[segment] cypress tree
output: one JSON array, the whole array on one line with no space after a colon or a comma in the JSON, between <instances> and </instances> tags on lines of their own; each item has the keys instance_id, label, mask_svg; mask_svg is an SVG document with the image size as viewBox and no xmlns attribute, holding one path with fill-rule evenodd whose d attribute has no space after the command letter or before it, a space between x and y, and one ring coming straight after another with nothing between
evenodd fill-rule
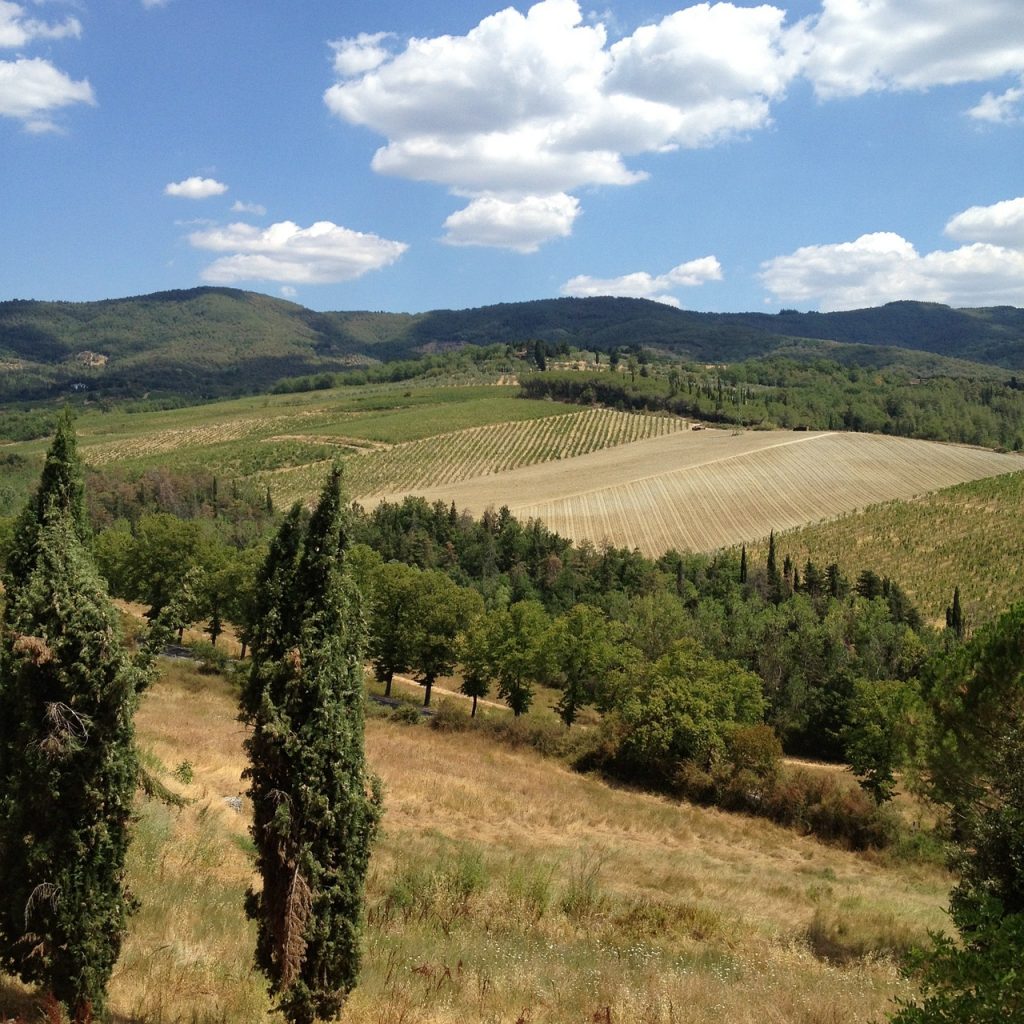
<instances>
[{"instance_id":1,"label":"cypress tree","mask_svg":"<svg viewBox=\"0 0 1024 1024\"><path fill-rule=\"evenodd\" d=\"M132 728L137 695L146 680L142 659L132 660L122 643L117 616L81 541L85 525L80 474L69 417L63 416L38 491L19 520L16 544L9 566L7 599L0 622L0 967L27 982L43 984L78 1022L101 1013L133 900L124 887L124 865L129 842L133 795L140 779Z\"/></svg>"},{"instance_id":2,"label":"cypress tree","mask_svg":"<svg viewBox=\"0 0 1024 1024\"><path fill-rule=\"evenodd\" d=\"M747 555L745 545L743 545L741 549L741 555L739 573L739 582L744 585L747 581L748 574Z\"/></svg>"},{"instance_id":3,"label":"cypress tree","mask_svg":"<svg viewBox=\"0 0 1024 1024\"><path fill-rule=\"evenodd\" d=\"M67 518L80 541L87 544L90 533L86 514L84 482L70 410L66 406L59 416L53 440L46 456L38 489L15 522L13 547L8 557L3 582L9 598L27 581L37 558L39 533L46 523L57 518Z\"/></svg>"},{"instance_id":4,"label":"cypress tree","mask_svg":"<svg viewBox=\"0 0 1024 1024\"><path fill-rule=\"evenodd\" d=\"M258 925L256 959L286 1020L300 1024L337 1016L358 974L360 918L370 847L377 830L381 802L379 782L366 769L363 748L363 624L358 595L345 568L346 520L340 489L340 472L335 468L307 525L297 508L285 519L262 572L263 595L252 633L252 670L242 695L242 718L253 727L246 746L251 761L247 773L254 810L253 834L263 886L260 892L249 891L246 910Z\"/></svg>"},{"instance_id":5,"label":"cypress tree","mask_svg":"<svg viewBox=\"0 0 1024 1024\"><path fill-rule=\"evenodd\" d=\"M963 639L965 628L965 622L961 605L959 587L955 587L951 606L947 607L946 612L946 625L955 635L959 639Z\"/></svg>"}]
</instances>

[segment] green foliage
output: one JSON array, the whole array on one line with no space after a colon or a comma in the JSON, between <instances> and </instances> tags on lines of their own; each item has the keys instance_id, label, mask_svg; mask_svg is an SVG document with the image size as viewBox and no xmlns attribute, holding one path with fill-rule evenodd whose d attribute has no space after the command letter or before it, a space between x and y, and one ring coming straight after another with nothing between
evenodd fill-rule
<instances>
[{"instance_id":1,"label":"green foliage","mask_svg":"<svg viewBox=\"0 0 1024 1024\"><path fill-rule=\"evenodd\" d=\"M918 959L923 1000L905 1006L891 1019L896 1024L993 1024L1018 1020L1024 1012L1024 978L1020 957L1024 942L1024 632L1024 606L1016 605L964 646L945 656L926 679L936 723L926 752L929 792L948 810L955 847L953 864L961 877L949 901L951 916L961 934L958 944L947 937L934 937L933 947Z\"/></svg>"},{"instance_id":2,"label":"green foliage","mask_svg":"<svg viewBox=\"0 0 1024 1024\"><path fill-rule=\"evenodd\" d=\"M438 677L452 673L459 658L461 637L474 619L483 613L483 601L477 592L469 588L459 587L441 570L426 570L413 575L412 603L408 634L409 662L425 691L424 706L429 706L432 686Z\"/></svg>"},{"instance_id":3,"label":"green foliage","mask_svg":"<svg viewBox=\"0 0 1024 1024\"><path fill-rule=\"evenodd\" d=\"M258 924L256 959L287 1020L300 1024L336 1016L358 975L360 918L370 847L377 830L381 797L379 784L366 770L363 749L363 695L362 662L365 639L359 599L344 565L348 529L341 499L339 471L334 470L308 523L297 506L284 521L264 564L252 632L253 666L241 698L242 717L254 730L245 745L251 761L247 774L254 811L253 834L263 889L249 894L246 911Z\"/></svg>"},{"instance_id":4,"label":"green foliage","mask_svg":"<svg viewBox=\"0 0 1024 1024\"><path fill-rule=\"evenodd\" d=\"M666 780L681 762L691 762L701 767L709 766L724 753L728 734L737 726L758 724L763 718L764 703L760 678L736 663L723 661L712 656L696 641L681 641L668 653L652 665L641 667L629 690L621 699L615 711L623 729L617 756L629 770L642 777Z\"/></svg>"},{"instance_id":5,"label":"green foliage","mask_svg":"<svg viewBox=\"0 0 1024 1024\"><path fill-rule=\"evenodd\" d=\"M879 803L890 800L894 794L897 772L905 765L909 757L914 733L921 724L920 699L915 686L904 682L885 680L858 680L855 684L849 712L849 721L842 734L848 762L864 788Z\"/></svg>"},{"instance_id":6,"label":"green foliage","mask_svg":"<svg viewBox=\"0 0 1024 1024\"><path fill-rule=\"evenodd\" d=\"M73 434L67 416L61 419L36 496L21 519L9 566L7 599L0 622L0 966L26 981L45 984L79 1021L102 1013L108 984L134 902L123 883L138 770L132 719L139 691L145 683L144 658L131 659L121 640L118 618L83 546L83 503Z\"/></svg>"}]
</instances>

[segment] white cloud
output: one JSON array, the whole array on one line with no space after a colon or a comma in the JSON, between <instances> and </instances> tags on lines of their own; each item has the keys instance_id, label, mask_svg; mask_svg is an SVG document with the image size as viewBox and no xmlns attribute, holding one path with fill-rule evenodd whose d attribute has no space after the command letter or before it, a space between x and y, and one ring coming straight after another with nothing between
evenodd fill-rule
<instances>
[{"instance_id":1,"label":"white cloud","mask_svg":"<svg viewBox=\"0 0 1024 1024\"><path fill-rule=\"evenodd\" d=\"M445 222L446 234L443 240L449 244L467 246L488 246L506 248L522 253L534 253L546 240L571 235L572 226L579 213L579 202L575 197L562 193L549 196L529 196L519 200L509 201L493 196L483 196L475 199L465 208L449 216Z\"/></svg>"},{"instance_id":2,"label":"white cloud","mask_svg":"<svg viewBox=\"0 0 1024 1024\"><path fill-rule=\"evenodd\" d=\"M486 18L465 35L412 40L394 55L383 46L385 35L366 35L333 43L339 80L323 96L329 109L340 118L371 129L388 139L371 161L375 171L444 185L474 201L448 222L449 240L459 243L465 230L471 244L507 245L507 233L500 231L487 243L484 227L498 221L498 201L517 205L532 197L561 195L587 185L629 185L645 179L645 172L627 166L627 157L685 146L705 146L767 125L771 101L779 98L798 68L789 52L783 11L773 7L743 8L728 4L697 4L610 46L603 23L585 23L577 0L540 0L524 14L510 7ZM554 219L565 225L564 212Z\"/></svg>"},{"instance_id":3,"label":"white cloud","mask_svg":"<svg viewBox=\"0 0 1024 1024\"><path fill-rule=\"evenodd\" d=\"M193 176L178 182L171 182L164 187L164 195L192 199L202 199L224 194L228 189L227 185L211 178Z\"/></svg>"},{"instance_id":4,"label":"white cloud","mask_svg":"<svg viewBox=\"0 0 1024 1024\"><path fill-rule=\"evenodd\" d=\"M141 0L143 8L151 9L166 6L171 0Z\"/></svg>"},{"instance_id":5,"label":"white cloud","mask_svg":"<svg viewBox=\"0 0 1024 1024\"><path fill-rule=\"evenodd\" d=\"M347 78L359 75L375 69L391 57L391 53L387 48L381 45L384 41L393 37L392 33L380 32L375 34L362 33L353 38L346 38L335 41L329 44L334 51L334 69L339 76Z\"/></svg>"},{"instance_id":6,"label":"white cloud","mask_svg":"<svg viewBox=\"0 0 1024 1024\"><path fill-rule=\"evenodd\" d=\"M985 94L977 105L967 111L968 116L976 120L994 124L1008 124L1022 120L1022 108L1024 108L1024 86L1008 89L1000 95L996 95L991 92Z\"/></svg>"},{"instance_id":7,"label":"white cloud","mask_svg":"<svg viewBox=\"0 0 1024 1024\"><path fill-rule=\"evenodd\" d=\"M926 89L934 86L987 80L1024 70L1024 24L1019 0L823 0L821 14L805 22L806 72L821 97L852 96L883 89Z\"/></svg>"},{"instance_id":8,"label":"white cloud","mask_svg":"<svg viewBox=\"0 0 1024 1024\"><path fill-rule=\"evenodd\" d=\"M944 228L945 234L955 239L990 243L1024 250L1024 196L987 206L974 206L952 217Z\"/></svg>"},{"instance_id":9,"label":"white cloud","mask_svg":"<svg viewBox=\"0 0 1024 1024\"><path fill-rule=\"evenodd\" d=\"M879 232L861 236L853 242L806 246L762 264L761 280L778 300L816 307L824 311L861 308L903 299L940 302L956 306L973 306L1007 304L1024 305L1024 251L979 241L950 251L935 251L921 256L908 240L892 232Z\"/></svg>"},{"instance_id":10,"label":"white cloud","mask_svg":"<svg viewBox=\"0 0 1024 1024\"><path fill-rule=\"evenodd\" d=\"M53 130L57 127L49 115L55 110L74 103L96 103L89 81L74 81L46 60L22 58L14 61L0 61L0 115L21 119L29 130L37 132Z\"/></svg>"},{"instance_id":11,"label":"white cloud","mask_svg":"<svg viewBox=\"0 0 1024 1024\"><path fill-rule=\"evenodd\" d=\"M231 212L250 214L256 216L264 216L268 210L261 204L241 201L236 200L231 207Z\"/></svg>"},{"instance_id":12,"label":"white cloud","mask_svg":"<svg viewBox=\"0 0 1024 1024\"><path fill-rule=\"evenodd\" d=\"M240 223L191 234L188 240L199 249L231 253L216 260L203 271L203 279L213 284L230 284L242 281L267 280L291 284L321 284L349 281L394 263L408 248L406 244L350 230L327 221L317 222L306 229L286 220L263 229Z\"/></svg>"},{"instance_id":13,"label":"white cloud","mask_svg":"<svg viewBox=\"0 0 1024 1024\"><path fill-rule=\"evenodd\" d=\"M20 48L34 40L51 40L80 37L82 27L77 18L69 17L59 23L49 24L25 17L25 9L21 5L5 0L0 0L0 48Z\"/></svg>"},{"instance_id":14,"label":"white cloud","mask_svg":"<svg viewBox=\"0 0 1024 1024\"><path fill-rule=\"evenodd\" d=\"M685 288L696 287L712 281L719 281L723 277L720 263L715 256L707 256L678 265L662 275L655 275L642 271L608 279L601 279L583 275L576 276L562 286L561 293L566 296L587 297L611 295L638 298L644 298L678 307L682 304L672 292Z\"/></svg>"}]
</instances>

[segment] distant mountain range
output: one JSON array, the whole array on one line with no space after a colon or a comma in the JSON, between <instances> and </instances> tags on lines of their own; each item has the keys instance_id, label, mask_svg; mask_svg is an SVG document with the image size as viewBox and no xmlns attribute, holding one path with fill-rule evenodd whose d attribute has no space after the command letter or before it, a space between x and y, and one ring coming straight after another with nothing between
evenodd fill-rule
<instances>
[{"instance_id":1,"label":"distant mountain range","mask_svg":"<svg viewBox=\"0 0 1024 1024\"><path fill-rule=\"evenodd\" d=\"M109 395L174 394L204 397L265 390L282 377L337 370L466 345L527 342L536 339L608 351L615 347L642 346L705 362L721 363L774 353L876 364L891 361L891 349L910 350L940 358L922 362L940 368L948 358L1024 371L1024 310L1013 307L955 309L935 303L897 302L874 308L839 313L717 314L690 312L646 300L622 298L564 298L412 314L373 312L317 312L288 301L241 290L205 287L120 299L81 303L14 300L0 303L0 400L42 399L77 390Z\"/></svg>"}]
</instances>

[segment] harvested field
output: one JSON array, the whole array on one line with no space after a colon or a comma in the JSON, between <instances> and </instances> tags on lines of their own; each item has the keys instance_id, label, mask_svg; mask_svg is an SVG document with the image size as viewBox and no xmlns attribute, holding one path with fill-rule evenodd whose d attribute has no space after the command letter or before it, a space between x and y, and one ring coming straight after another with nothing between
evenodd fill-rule
<instances>
[{"instance_id":1,"label":"harvested field","mask_svg":"<svg viewBox=\"0 0 1024 1024\"><path fill-rule=\"evenodd\" d=\"M541 518L551 529L576 540L606 541L657 555L668 549L712 550L843 514L878 502L924 494L954 484L1012 472L1023 467L1020 457L974 448L878 435L828 432L735 432L710 430L649 439L579 457L568 464L551 463L419 492L430 500L452 501L478 514L489 506L507 505L517 516Z\"/></svg>"}]
</instances>

